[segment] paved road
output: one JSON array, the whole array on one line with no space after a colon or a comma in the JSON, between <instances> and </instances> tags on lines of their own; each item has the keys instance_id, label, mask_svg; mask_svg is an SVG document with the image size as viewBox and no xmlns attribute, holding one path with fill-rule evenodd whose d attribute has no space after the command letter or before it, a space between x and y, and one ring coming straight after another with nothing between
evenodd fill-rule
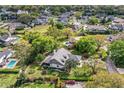
<instances>
[{"instance_id":1,"label":"paved road","mask_svg":"<svg viewBox=\"0 0 124 93\"><path fill-rule=\"evenodd\" d=\"M118 73L117 69L113 63L112 62L112 61L109 56L108 56L106 60L106 65L109 72L110 73Z\"/></svg>"},{"instance_id":2,"label":"paved road","mask_svg":"<svg viewBox=\"0 0 124 93\"><path fill-rule=\"evenodd\" d=\"M72 85L66 84L66 88L83 88L83 83L81 82L76 82L76 84Z\"/></svg>"}]
</instances>

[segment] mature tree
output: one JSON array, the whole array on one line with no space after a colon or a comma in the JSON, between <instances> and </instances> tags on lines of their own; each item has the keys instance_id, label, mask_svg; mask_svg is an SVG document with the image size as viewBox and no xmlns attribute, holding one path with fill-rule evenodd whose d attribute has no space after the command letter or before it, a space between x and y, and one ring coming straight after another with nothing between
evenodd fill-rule
<instances>
[{"instance_id":1,"label":"mature tree","mask_svg":"<svg viewBox=\"0 0 124 93\"><path fill-rule=\"evenodd\" d=\"M49 21L48 23L52 26L50 27L53 27L55 26L55 20L53 18L49 18L48 22Z\"/></svg>"},{"instance_id":2,"label":"mature tree","mask_svg":"<svg viewBox=\"0 0 124 93\"><path fill-rule=\"evenodd\" d=\"M62 22L58 22L57 21L56 26L58 29L63 29L64 28L64 24Z\"/></svg>"},{"instance_id":3,"label":"mature tree","mask_svg":"<svg viewBox=\"0 0 124 93\"><path fill-rule=\"evenodd\" d=\"M96 41L95 40L95 39L88 37L84 37L80 39L76 44L76 50L80 53L86 54L86 52L88 56L93 55L96 51L98 47L98 45Z\"/></svg>"},{"instance_id":4,"label":"mature tree","mask_svg":"<svg viewBox=\"0 0 124 93\"><path fill-rule=\"evenodd\" d=\"M88 31L81 28L79 31L79 35L82 36L88 35L87 34Z\"/></svg>"},{"instance_id":5,"label":"mature tree","mask_svg":"<svg viewBox=\"0 0 124 93\"><path fill-rule=\"evenodd\" d=\"M68 40L72 35L73 37L74 33L71 29L67 28L63 30L63 33L66 37Z\"/></svg>"},{"instance_id":6,"label":"mature tree","mask_svg":"<svg viewBox=\"0 0 124 93\"><path fill-rule=\"evenodd\" d=\"M80 19L82 15L82 12L77 11L75 14L75 17L78 19Z\"/></svg>"},{"instance_id":7,"label":"mature tree","mask_svg":"<svg viewBox=\"0 0 124 93\"><path fill-rule=\"evenodd\" d=\"M114 62L117 67L124 67L124 41L122 40L119 40L115 41L110 45L109 50L112 61Z\"/></svg>"},{"instance_id":8,"label":"mature tree","mask_svg":"<svg viewBox=\"0 0 124 93\"><path fill-rule=\"evenodd\" d=\"M98 62L96 58L92 56L92 57L89 58L87 63L90 68L92 69L92 73L95 74L97 73L97 66Z\"/></svg>"},{"instance_id":9,"label":"mature tree","mask_svg":"<svg viewBox=\"0 0 124 93\"><path fill-rule=\"evenodd\" d=\"M57 44L56 39L55 41L52 37L48 36L42 36L40 37L39 37L33 40L32 45L34 48L37 54L38 53L51 52L52 51L56 48Z\"/></svg>"},{"instance_id":10,"label":"mature tree","mask_svg":"<svg viewBox=\"0 0 124 93\"><path fill-rule=\"evenodd\" d=\"M33 31L27 31L24 36L24 39L28 40L30 44L31 43L32 43L33 40L41 36L40 33L41 32Z\"/></svg>"},{"instance_id":11,"label":"mature tree","mask_svg":"<svg viewBox=\"0 0 124 93\"><path fill-rule=\"evenodd\" d=\"M53 38L57 40L63 38L63 34L61 30L57 29L55 26L53 27L50 26L47 32L46 33L47 36L50 36L55 37Z\"/></svg>"},{"instance_id":12,"label":"mature tree","mask_svg":"<svg viewBox=\"0 0 124 93\"><path fill-rule=\"evenodd\" d=\"M35 61L38 62L44 61L42 60L46 57L42 54L37 54L36 58L35 56Z\"/></svg>"},{"instance_id":13,"label":"mature tree","mask_svg":"<svg viewBox=\"0 0 124 93\"><path fill-rule=\"evenodd\" d=\"M68 73L69 73L71 69L76 67L77 63L78 62L73 61L75 60L68 59L65 64L65 68Z\"/></svg>"},{"instance_id":14,"label":"mature tree","mask_svg":"<svg viewBox=\"0 0 124 93\"><path fill-rule=\"evenodd\" d=\"M93 81L88 81L85 86L89 88L123 88L124 86L124 79L121 75L117 74L110 74L106 72L101 72L99 73L94 76L93 77Z\"/></svg>"},{"instance_id":15,"label":"mature tree","mask_svg":"<svg viewBox=\"0 0 124 93\"><path fill-rule=\"evenodd\" d=\"M89 20L89 24L96 25L94 24L99 24L99 19L94 16L92 16Z\"/></svg>"},{"instance_id":16,"label":"mature tree","mask_svg":"<svg viewBox=\"0 0 124 93\"><path fill-rule=\"evenodd\" d=\"M31 14L20 14L19 16L18 14L17 20L22 23L27 24L31 22L31 21L35 19L35 17L30 15Z\"/></svg>"},{"instance_id":17,"label":"mature tree","mask_svg":"<svg viewBox=\"0 0 124 93\"><path fill-rule=\"evenodd\" d=\"M14 45L13 49L15 50L15 55L17 59L19 59L21 65L27 65L32 61L34 60L32 60L33 56L32 54L33 52L33 48L31 47L31 43L30 45L27 41L23 40L19 40L21 41L19 42L18 43Z\"/></svg>"}]
</instances>

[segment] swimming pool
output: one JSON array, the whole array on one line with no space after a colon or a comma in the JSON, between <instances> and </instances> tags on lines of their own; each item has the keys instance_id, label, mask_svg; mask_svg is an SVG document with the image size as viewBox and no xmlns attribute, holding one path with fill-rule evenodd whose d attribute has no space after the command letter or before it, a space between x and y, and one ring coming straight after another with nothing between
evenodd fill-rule
<instances>
[{"instance_id":1,"label":"swimming pool","mask_svg":"<svg viewBox=\"0 0 124 93\"><path fill-rule=\"evenodd\" d=\"M7 64L7 68L13 68L16 64L16 60L9 60L11 61Z\"/></svg>"}]
</instances>

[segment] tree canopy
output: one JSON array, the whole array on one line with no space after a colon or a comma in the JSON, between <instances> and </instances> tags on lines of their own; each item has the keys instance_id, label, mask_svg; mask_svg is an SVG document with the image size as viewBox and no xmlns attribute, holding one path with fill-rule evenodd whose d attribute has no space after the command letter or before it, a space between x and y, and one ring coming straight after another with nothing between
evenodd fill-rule
<instances>
[{"instance_id":1,"label":"tree canopy","mask_svg":"<svg viewBox=\"0 0 124 93\"><path fill-rule=\"evenodd\" d=\"M89 23L93 25L98 24L99 24L99 19L94 16L93 16L89 19Z\"/></svg>"},{"instance_id":2,"label":"tree canopy","mask_svg":"<svg viewBox=\"0 0 124 93\"><path fill-rule=\"evenodd\" d=\"M76 44L76 49L78 52L83 54L86 53L89 55L93 55L96 51L98 47L98 45L96 41L94 41L96 40L90 37L84 37L80 39Z\"/></svg>"},{"instance_id":3,"label":"tree canopy","mask_svg":"<svg viewBox=\"0 0 124 93\"><path fill-rule=\"evenodd\" d=\"M115 41L110 45L109 50L112 61L114 62L117 67L124 67L124 41L122 40L119 40Z\"/></svg>"},{"instance_id":4,"label":"tree canopy","mask_svg":"<svg viewBox=\"0 0 124 93\"><path fill-rule=\"evenodd\" d=\"M37 53L51 52L52 51L56 48L57 44L56 40L52 37L48 36L41 36L33 40L32 45Z\"/></svg>"}]
</instances>

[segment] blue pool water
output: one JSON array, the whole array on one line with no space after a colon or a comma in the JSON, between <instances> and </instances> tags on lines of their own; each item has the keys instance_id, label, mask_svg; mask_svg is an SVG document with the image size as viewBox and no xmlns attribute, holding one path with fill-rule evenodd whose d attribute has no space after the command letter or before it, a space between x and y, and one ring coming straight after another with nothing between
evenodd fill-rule
<instances>
[{"instance_id":1,"label":"blue pool water","mask_svg":"<svg viewBox=\"0 0 124 93\"><path fill-rule=\"evenodd\" d=\"M7 64L7 68L13 68L15 65L16 64L16 60L12 60L8 63L10 64Z\"/></svg>"}]
</instances>

